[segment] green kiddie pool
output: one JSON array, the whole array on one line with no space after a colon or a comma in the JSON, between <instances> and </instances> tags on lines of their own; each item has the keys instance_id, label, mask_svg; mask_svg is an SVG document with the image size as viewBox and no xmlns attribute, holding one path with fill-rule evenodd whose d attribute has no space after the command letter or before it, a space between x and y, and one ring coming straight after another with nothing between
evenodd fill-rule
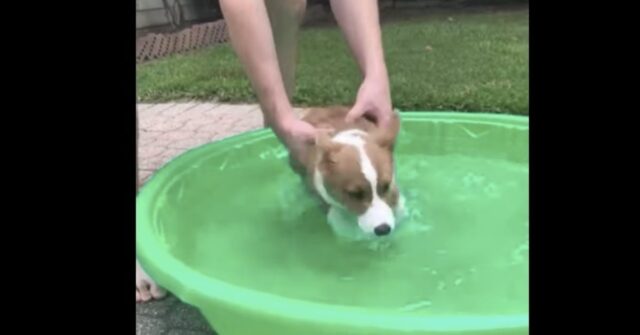
<instances>
[{"instance_id":1,"label":"green kiddie pool","mask_svg":"<svg viewBox=\"0 0 640 335\"><path fill-rule=\"evenodd\" d=\"M334 236L321 211L303 189L301 181L288 167L286 152L269 130L262 130L243 134L197 148L178 157L164 167L146 184L137 197L137 255L142 265L152 277L182 300L198 307L219 335L302 335L481 334L528 334L528 117L485 114L402 112L402 131L396 149L397 178L399 186L406 199L407 214L390 237L372 241L346 242Z\"/></svg>"}]
</instances>

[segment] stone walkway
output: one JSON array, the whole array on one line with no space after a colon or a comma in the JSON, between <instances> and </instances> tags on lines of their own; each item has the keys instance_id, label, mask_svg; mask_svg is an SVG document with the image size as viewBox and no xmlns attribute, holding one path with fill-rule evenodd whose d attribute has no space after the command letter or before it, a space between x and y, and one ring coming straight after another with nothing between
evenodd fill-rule
<instances>
[{"instance_id":1,"label":"stone walkway","mask_svg":"<svg viewBox=\"0 0 640 335\"><path fill-rule=\"evenodd\" d=\"M138 104L139 132L138 166L140 179L143 183L160 167L177 155L189 149L239 133L261 128L263 123L262 113L257 105L233 105L210 103L187 102L187 103ZM171 296L160 301L136 305L136 335L194 335L215 334L197 310L182 303L176 297ZM296 113L300 113L301 109L295 109Z\"/></svg>"}]
</instances>

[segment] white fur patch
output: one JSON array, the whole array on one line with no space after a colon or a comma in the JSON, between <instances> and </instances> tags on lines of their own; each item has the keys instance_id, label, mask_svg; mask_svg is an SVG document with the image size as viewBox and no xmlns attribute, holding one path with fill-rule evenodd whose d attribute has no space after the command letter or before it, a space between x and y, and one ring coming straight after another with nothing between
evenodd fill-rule
<instances>
[{"instance_id":1,"label":"white fur patch","mask_svg":"<svg viewBox=\"0 0 640 335\"><path fill-rule=\"evenodd\" d=\"M373 233L375 228L382 224L387 224L393 229L395 225L395 219L393 211L387 203L380 198L377 191L377 186L378 174L364 148L365 144L364 137L369 135L365 132L358 129L353 129L340 132L333 137L333 141L347 145L350 145L356 148L359 154L359 161L363 175L372 187L372 201L367 211L358 217L358 224L365 233Z\"/></svg>"},{"instance_id":2,"label":"white fur patch","mask_svg":"<svg viewBox=\"0 0 640 335\"><path fill-rule=\"evenodd\" d=\"M315 189L325 202L332 206L340 208L344 208L344 206L330 196L325 187L323 178L322 174L316 166L314 173L314 177L313 175L314 181L313 179Z\"/></svg>"}]
</instances>

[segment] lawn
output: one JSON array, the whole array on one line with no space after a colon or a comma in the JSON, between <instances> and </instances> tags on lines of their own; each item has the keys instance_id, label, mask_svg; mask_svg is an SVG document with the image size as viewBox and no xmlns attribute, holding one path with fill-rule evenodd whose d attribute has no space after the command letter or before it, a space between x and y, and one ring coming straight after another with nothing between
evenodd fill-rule
<instances>
[{"instance_id":1,"label":"lawn","mask_svg":"<svg viewBox=\"0 0 640 335\"><path fill-rule=\"evenodd\" d=\"M528 35L529 15L527 9L493 12L436 14L391 21L383 25L383 37L394 106L402 110L449 110L528 114ZM137 69L138 100L148 102L191 99L233 102L254 102L255 98L244 73L229 45L222 45L183 55L179 55L140 65ZM339 30L333 27L306 27L301 34L297 83L294 104L302 106L352 103L358 88L360 75Z\"/></svg>"}]
</instances>

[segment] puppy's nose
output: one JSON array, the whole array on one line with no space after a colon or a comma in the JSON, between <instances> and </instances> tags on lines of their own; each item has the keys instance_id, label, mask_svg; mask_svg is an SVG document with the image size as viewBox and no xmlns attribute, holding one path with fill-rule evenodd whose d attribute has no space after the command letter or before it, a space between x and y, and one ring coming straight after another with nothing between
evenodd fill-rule
<instances>
[{"instance_id":1,"label":"puppy's nose","mask_svg":"<svg viewBox=\"0 0 640 335\"><path fill-rule=\"evenodd\" d=\"M391 231L391 227L388 224L384 223L380 225L379 225L374 228L374 231L375 235L380 236L388 235Z\"/></svg>"}]
</instances>

